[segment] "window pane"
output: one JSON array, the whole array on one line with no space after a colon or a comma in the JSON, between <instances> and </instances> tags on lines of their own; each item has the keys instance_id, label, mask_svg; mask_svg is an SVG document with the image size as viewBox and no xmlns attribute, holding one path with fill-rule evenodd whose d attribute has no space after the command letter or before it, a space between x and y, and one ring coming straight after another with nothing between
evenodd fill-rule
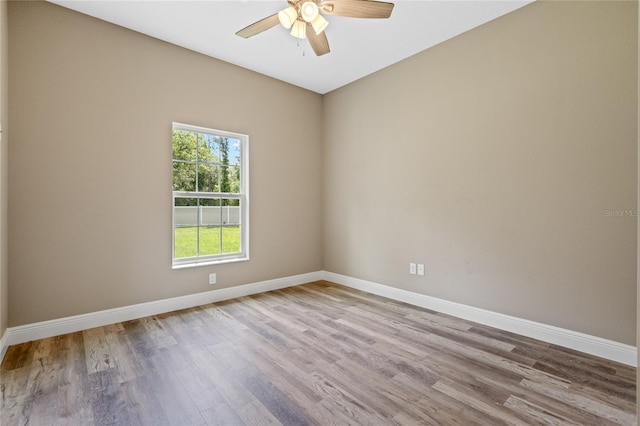
<instances>
[{"instance_id":1,"label":"window pane","mask_svg":"<svg viewBox=\"0 0 640 426\"><path fill-rule=\"evenodd\" d=\"M240 163L240 140L231 138L227 141L229 141L229 155L228 153L229 160L229 164L232 165L239 165Z\"/></svg>"},{"instance_id":2,"label":"window pane","mask_svg":"<svg viewBox=\"0 0 640 426\"><path fill-rule=\"evenodd\" d=\"M189 163L179 162L173 161L173 191L195 191L196 185L196 165L193 163Z\"/></svg>"},{"instance_id":3,"label":"window pane","mask_svg":"<svg viewBox=\"0 0 640 426\"><path fill-rule=\"evenodd\" d=\"M197 199L193 198L175 198L174 205L174 254L175 258L193 257L198 255L197 233L198 227L198 214Z\"/></svg>"},{"instance_id":4,"label":"window pane","mask_svg":"<svg viewBox=\"0 0 640 426\"><path fill-rule=\"evenodd\" d=\"M233 172L230 166L221 165L220 168L220 188L219 192L227 193L234 192L232 189L232 174Z\"/></svg>"},{"instance_id":5,"label":"window pane","mask_svg":"<svg viewBox=\"0 0 640 426\"><path fill-rule=\"evenodd\" d=\"M199 134L198 158L198 162L205 163L215 164L219 162L219 137L213 135L207 134Z\"/></svg>"},{"instance_id":6,"label":"window pane","mask_svg":"<svg viewBox=\"0 0 640 426\"><path fill-rule=\"evenodd\" d=\"M219 199L214 199L202 198L200 201L200 226L216 226L220 225Z\"/></svg>"},{"instance_id":7,"label":"window pane","mask_svg":"<svg viewBox=\"0 0 640 426\"><path fill-rule=\"evenodd\" d=\"M235 253L241 251L241 245L240 232L241 218L239 200L235 199L225 199L221 208L222 236L222 253Z\"/></svg>"},{"instance_id":8,"label":"window pane","mask_svg":"<svg viewBox=\"0 0 640 426\"><path fill-rule=\"evenodd\" d=\"M196 137L196 133L188 131L174 129L172 135L173 159L176 160L195 161Z\"/></svg>"},{"instance_id":9,"label":"window pane","mask_svg":"<svg viewBox=\"0 0 640 426\"><path fill-rule=\"evenodd\" d=\"M218 192L219 182L219 168L217 165L207 164L198 164L198 192Z\"/></svg>"},{"instance_id":10,"label":"window pane","mask_svg":"<svg viewBox=\"0 0 640 426\"><path fill-rule=\"evenodd\" d=\"M223 237L222 252L225 253L235 253L240 252L240 227L236 225L237 226L226 226L222 228L222 239Z\"/></svg>"},{"instance_id":11,"label":"window pane","mask_svg":"<svg viewBox=\"0 0 640 426\"><path fill-rule=\"evenodd\" d=\"M174 254L176 259L197 256L197 227L175 227L174 232Z\"/></svg>"},{"instance_id":12,"label":"window pane","mask_svg":"<svg viewBox=\"0 0 640 426\"><path fill-rule=\"evenodd\" d=\"M237 166L228 166L226 172L228 177L229 185L229 191L227 192L234 193L240 193L240 168Z\"/></svg>"},{"instance_id":13,"label":"window pane","mask_svg":"<svg viewBox=\"0 0 640 426\"><path fill-rule=\"evenodd\" d=\"M221 227L217 226L208 226L204 227L200 227L200 255L211 255L220 254L220 239Z\"/></svg>"},{"instance_id":14,"label":"window pane","mask_svg":"<svg viewBox=\"0 0 640 426\"><path fill-rule=\"evenodd\" d=\"M200 214L199 243L200 255L211 255L220 254L220 236L221 232L220 225L220 199L204 199L200 199Z\"/></svg>"}]
</instances>

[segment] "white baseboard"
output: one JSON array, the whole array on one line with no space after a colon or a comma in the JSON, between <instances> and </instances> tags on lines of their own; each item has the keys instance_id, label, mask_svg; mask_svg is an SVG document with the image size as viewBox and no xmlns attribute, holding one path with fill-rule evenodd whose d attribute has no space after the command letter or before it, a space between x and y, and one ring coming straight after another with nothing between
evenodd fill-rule
<instances>
[{"instance_id":1,"label":"white baseboard","mask_svg":"<svg viewBox=\"0 0 640 426\"><path fill-rule=\"evenodd\" d=\"M632 346L586 334L486 310L387 286L326 271L322 274L325 280L363 291L432 310L518 334L611 360L632 366L637 367L637 348Z\"/></svg>"},{"instance_id":2,"label":"white baseboard","mask_svg":"<svg viewBox=\"0 0 640 426\"><path fill-rule=\"evenodd\" d=\"M0 364L3 359L9 345L8 342L8 330L5 330L5 332L0 340Z\"/></svg>"},{"instance_id":3,"label":"white baseboard","mask_svg":"<svg viewBox=\"0 0 640 426\"><path fill-rule=\"evenodd\" d=\"M3 358L9 346L33 340L50 337L115 323L231 299L235 298L308 283L322 279L352 288L447 314L493 327L633 366L637 366L637 347L581 333L444 300L372 282L325 271L318 271L310 273L227 288L162 300L144 303L79 315L8 328L0 340L0 362Z\"/></svg>"},{"instance_id":4,"label":"white baseboard","mask_svg":"<svg viewBox=\"0 0 640 426\"><path fill-rule=\"evenodd\" d=\"M144 303L57 319L8 328L0 341L0 362L4 357L8 346L30 341L88 329L115 323L207 304L303 284L323 279L323 273L319 271L310 273L215 290L200 293Z\"/></svg>"}]
</instances>

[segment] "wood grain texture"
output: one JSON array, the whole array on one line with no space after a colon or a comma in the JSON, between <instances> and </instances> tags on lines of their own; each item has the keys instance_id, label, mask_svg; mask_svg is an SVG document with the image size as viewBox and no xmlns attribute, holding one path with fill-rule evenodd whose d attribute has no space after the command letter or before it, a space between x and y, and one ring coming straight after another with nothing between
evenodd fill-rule
<instances>
[{"instance_id":1,"label":"wood grain texture","mask_svg":"<svg viewBox=\"0 0 640 426\"><path fill-rule=\"evenodd\" d=\"M315 283L106 326L9 347L0 370L1 408L0 425L13 425L397 425L636 425L635 369L631 367L326 282Z\"/></svg>"}]
</instances>

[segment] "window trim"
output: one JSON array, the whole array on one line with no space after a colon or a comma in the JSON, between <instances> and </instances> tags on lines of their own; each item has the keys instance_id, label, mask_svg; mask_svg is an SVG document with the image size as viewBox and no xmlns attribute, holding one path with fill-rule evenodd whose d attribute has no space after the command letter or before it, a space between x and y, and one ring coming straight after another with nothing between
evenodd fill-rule
<instances>
[{"instance_id":1,"label":"window trim","mask_svg":"<svg viewBox=\"0 0 640 426\"><path fill-rule=\"evenodd\" d=\"M171 136L177 130L210 134L240 140L240 193L184 191L172 191L171 220L171 237L172 269L177 269L244 261L249 260L249 135L186 124L172 121ZM175 202L176 196L180 197L236 199L240 200L240 252L198 256L176 259L175 254ZM172 171L174 161L172 153L171 158Z\"/></svg>"}]
</instances>

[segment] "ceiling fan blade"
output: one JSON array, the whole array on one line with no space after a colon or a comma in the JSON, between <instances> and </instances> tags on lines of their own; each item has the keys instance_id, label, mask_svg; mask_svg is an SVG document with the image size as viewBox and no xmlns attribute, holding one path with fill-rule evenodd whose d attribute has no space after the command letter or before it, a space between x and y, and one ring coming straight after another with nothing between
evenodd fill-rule
<instances>
[{"instance_id":1,"label":"ceiling fan blade","mask_svg":"<svg viewBox=\"0 0 640 426\"><path fill-rule=\"evenodd\" d=\"M384 2L369 0L325 0L320 3L319 8L324 14L339 16L361 18L389 18L394 7L393 3Z\"/></svg>"},{"instance_id":2,"label":"ceiling fan blade","mask_svg":"<svg viewBox=\"0 0 640 426\"><path fill-rule=\"evenodd\" d=\"M236 36L237 35L244 38L248 38L260 33L273 27L279 24L278 14L276 14L269 16L250 25L236 32Z\"/></svg>"},{"instance_id":3,"label":"ceiling fan blade","mask_svg":"<svg viewBox=\"0 0 640 426\"><path fill-rule=\"evenodd\" d=\"M317 35L313 29L309 27L306 33L308 39L311 46L313 50L317 56L321 56L325 54L330 52L328 41L326 35L324 31Z\"/></svg>"}]
</instances>

